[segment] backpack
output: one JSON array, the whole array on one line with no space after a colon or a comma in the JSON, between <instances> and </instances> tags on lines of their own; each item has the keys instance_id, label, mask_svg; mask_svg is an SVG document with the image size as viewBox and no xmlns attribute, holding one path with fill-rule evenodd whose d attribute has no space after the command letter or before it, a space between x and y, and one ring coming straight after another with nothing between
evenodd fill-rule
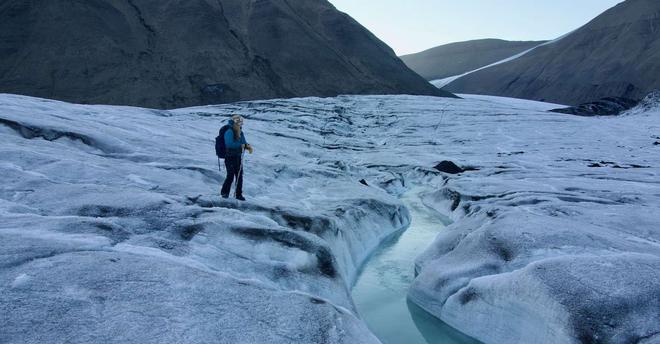
<instances>
[{"instance_id":1,"label":"backpack","mask_svg":"<svg viewBox=\"0 0 660 344\"><path fill-rule=\"evenodd\" d=\"M215 141L215 147L216 155L218 158L225 159L226 155L226 146L224 138L225 132L231 128L231 126L229 125L225 125L220 129L219 134L216 138Z\"/></svg>"}]
</instances>

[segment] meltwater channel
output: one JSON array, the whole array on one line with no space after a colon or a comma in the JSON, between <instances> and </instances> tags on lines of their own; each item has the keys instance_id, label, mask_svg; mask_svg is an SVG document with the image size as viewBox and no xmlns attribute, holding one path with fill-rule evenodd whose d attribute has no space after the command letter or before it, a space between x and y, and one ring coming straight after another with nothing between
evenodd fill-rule
<instances>
[{"instance_id":1,"label":"meltwater channel","mask_svg":"<svg viewBox=\"0 0 660 344\"><path fill-rule=\"evenodd\" d=\"M407 292L414 278L414 259L427 248L449 220L422 203L421 196L425 189L417 186L404 194L402 200L411 213L411 224L404 232L388 240L372 255L364 266L352 291L353 298L359 314L383 344L474 344L479 342L461 333L407 300Z\"/></svg>"}]
</instances>

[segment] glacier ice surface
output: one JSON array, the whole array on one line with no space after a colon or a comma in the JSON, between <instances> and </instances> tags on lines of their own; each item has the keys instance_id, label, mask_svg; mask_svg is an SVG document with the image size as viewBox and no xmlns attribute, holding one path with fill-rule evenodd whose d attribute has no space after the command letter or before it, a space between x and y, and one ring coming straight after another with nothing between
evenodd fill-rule
<instances>
[{"instance_id":1,"label":"glacier ice surface","mask_svg":"<svg viewBox=\"0 0 660 344\"><path fill-rule=\"evenodd\" d=\"M546 112L557 105L503 98L466 95L464 99L405 96L349 96L261 101L163 111L126 107L77 105L6 94L0 95L0 173L3 177L0 198L0 338L7 343L159 342L232 343L274 342L374 343L378 342L357 315L349 292L360 266L383 239L407 226L411 216L398 198L413 184L427 187L423 202L454 220L414 262L417 275L409 292L409 299L463 332L488 343L627 342L649 343L660 340L660 185L658 181L660 113L649 111L613 118L584 118ZM224 177L213 154L213 137L233 112L246 117L245 134L257 151L245 159L245 203L218 198L219 186ZM446 175L432 168L443 159L473 170L457 175Z\"/></svg>"}]
</instances>

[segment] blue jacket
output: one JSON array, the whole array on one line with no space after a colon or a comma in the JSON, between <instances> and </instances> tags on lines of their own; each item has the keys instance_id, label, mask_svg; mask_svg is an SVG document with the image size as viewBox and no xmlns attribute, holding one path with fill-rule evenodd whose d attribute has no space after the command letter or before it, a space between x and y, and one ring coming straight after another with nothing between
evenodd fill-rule
<instances>
[{"instance_id":1,"label":"blue jacket","mask_svg":"<svg viewBox=\"0 0 660 344\"><path fill-rule=\"evenodd\" d=\"M247 143L245 136L241 129L241 135L238 141L234 139L234 133L232 127L224 133L224 139L227 151L227 156L242 156L242 145ZM233 127L234 122L230 119L228 123L229 126Z\"/></svg>"}]
</instances>

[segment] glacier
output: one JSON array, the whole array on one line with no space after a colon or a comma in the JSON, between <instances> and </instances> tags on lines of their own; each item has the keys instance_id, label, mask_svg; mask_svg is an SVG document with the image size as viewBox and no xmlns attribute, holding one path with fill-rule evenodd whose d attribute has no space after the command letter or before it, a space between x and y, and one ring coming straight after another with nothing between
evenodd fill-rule
<instances>
[{"instance_id":1,"label":"glacier","mask_svg":"<svg viewBox=\"0 0 660 344\"><path fill-rule=\"evenodd\" d=\"M652 343L660 341L660 146L660 111L651 105L617 118L585 118L548 112L558 105L495 97L463 95L464 99L411 96L348 96L257 101L165 111L120 106L80 105L14 95L0 94L0 173L4 176L0 194L0 338L3 343L150 343L173 342L216 343L379 343L358 314L350 293L361 266L383 241L406 228L412 217L399 198L410 188L425 188L423 203L453 220L415 261L409 300L466 334L487 343ZM248 202L221 199L218 194L224 175L213 152L213 139L231 113L245 117L245 132L256 153L245 157L245 192ZM440 160L452 160L469 171L449 176L432 168Z\"/></svg>"}]
</instances>

